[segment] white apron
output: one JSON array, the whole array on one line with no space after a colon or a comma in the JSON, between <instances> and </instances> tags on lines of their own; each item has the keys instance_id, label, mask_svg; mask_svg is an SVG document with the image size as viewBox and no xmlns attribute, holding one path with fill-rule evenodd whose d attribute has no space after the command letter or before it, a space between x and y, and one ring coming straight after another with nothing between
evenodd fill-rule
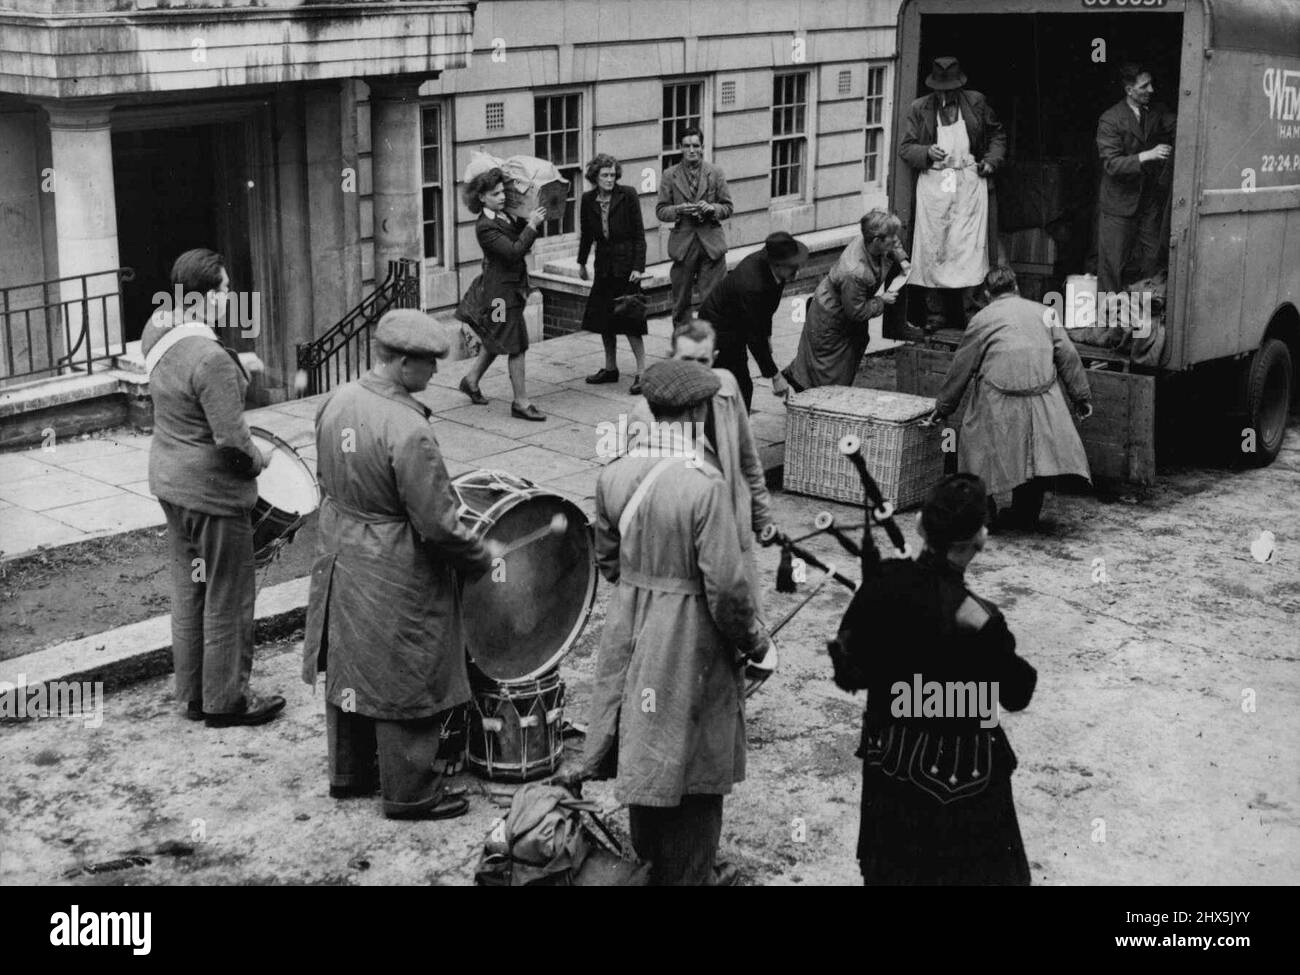
<instances>
[{"instance_id":1,"label":"white apron","mask_svg":"<svg viewBox=\"0 0 1300 975\"><path fill-rule=\"evenodd\" d=\"M952 125L938 125L937 144L947 155L938 168L919 173L916 189L916 225L911 253L912 267L909 283L932 288L956 289L982 284L989 268L987 250L988 218L988 189L985 179L977 174L964 121L960 115Z\"/></svg>"}]
</instances>

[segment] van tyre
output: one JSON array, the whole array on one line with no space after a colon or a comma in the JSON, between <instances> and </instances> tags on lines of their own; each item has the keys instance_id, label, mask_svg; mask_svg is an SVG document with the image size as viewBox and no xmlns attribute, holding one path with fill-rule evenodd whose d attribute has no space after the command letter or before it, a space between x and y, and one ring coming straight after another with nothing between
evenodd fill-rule
<instances>
[{"instance_id":1,"label":"van tyre","mask_svg":"<svg viewBox=\"0 0 1300 975\"><path fill-rule=\"evenodd\" d=\"M1289 349L1282 340L1267 337L1251 359L1246 378L1247 423L1256 432L1255 452L1247 455L1248 461L1255 466L1267 466L1278 456L1285 436L1293 388L1293 366Z\"/></svg>"}]
</instances>

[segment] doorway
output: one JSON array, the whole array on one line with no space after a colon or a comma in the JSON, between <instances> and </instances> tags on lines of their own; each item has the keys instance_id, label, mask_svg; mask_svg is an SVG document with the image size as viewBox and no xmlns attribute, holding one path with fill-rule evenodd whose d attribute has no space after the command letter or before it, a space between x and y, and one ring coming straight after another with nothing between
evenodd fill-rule
<instances>
[{"instance_id":1,"label":"doorway","mask_svg":"<svg viewBox=\"0 0 1300 975\"><path fill-rule=\"evenodd\" d=\"M126 341L138 340L156 306L155 295L171 292L170 273L173 262L183 251L200 247L216 250L226 259L232 291L247 295L257 290L251 253L247 198L247 134L243 122L224 123L113 132L112 140L120 264L135 269L135 280L123 284L124 330ZM221 342L237 350L251 350L255 342L238 328L217 329Z\"/></svg>"}]
</instances>

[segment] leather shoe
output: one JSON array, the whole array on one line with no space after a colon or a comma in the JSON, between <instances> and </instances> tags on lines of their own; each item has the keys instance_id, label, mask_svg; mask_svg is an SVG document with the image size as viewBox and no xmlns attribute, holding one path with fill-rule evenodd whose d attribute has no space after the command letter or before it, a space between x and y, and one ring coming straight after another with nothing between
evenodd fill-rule
<instances>
[{"instance_id":1,"label":"leather shoe","mask_svg":"<svg viewBox=\"0 0 1300 975\"><path fill-rule=\"evenodd\" d=\"M637 373L629 389L629 394L634 396L642 394L641 376Z\"/></svg>"},{"instance_id":2,"label":"leather shoe","mask_svg":"<svg viewBox=\"0 0 1300 975\"><path fill-rule=\"evenodd\" d=\"M250 696L241 701L242 707L234 712L222 713L204 713L205 725L210 728L264 724L275 718L285 706L286 702L282 696L273 695L266 697Z\"/></svg>"},{"instance_id":3,"label":"leather shoe","mask_svg":"<svg viewBox=\"0 0 1300 975\"><path fill-rule=\"evenodd\" d=\"M463 815L468 811L469 803L468 799L462 796L447 798L442 798L434 804L410 810L397 811L385 810L385 818L403 820L433 820L453 818Z\"/></svg>"},{"instance_id":4,"label":"leather shoe","mask_svg":"<svg viewBox=\"0 0 1300 975\"><path fill-rule=\"evenodd\" d=\"M511 410L512 417L530 421L544 421L548 418L531 403L527 408L521 408L516 404L512 403Z\"/></svg>"},{"instance_id":5,"label":"leather shoe","mask_svg":"<svg viewBox=\"0 0 1300 975\"><path fill-rule=\"evenodd\" d=\"M201 702L195 701L189 701L186 707L182 714L187 720L194 721L203 721L204 715Z\"/></svg>"},{"instance_id":6,"label":"leather shoe","mask_svg":"<svg viewBox=\"0 0 1300 975\"><path fill-rule=\"evenodd\" d=\"M379 790L377 783L369 785L352 785L340 786L330 785L329 794L332 799L342 799L368 797L376 794Z\"/></svg>"},{"instance_id":7,"label":"leather shoe","mask_svg":"<svg viewBox=\"0 0 1300 975\"><path fill-rule=\"evenodd\" d=\"M617 368L611 369L602 368L594 374L586 377L585 382L588 384L600 384L613 383L619 380L619 372Z\"/></svg>"},{"instance_id":8,"label":"leather shoe","mask_svg":"<svg viewBox=\"0 0 1300 975\"><path fill-rule=\"evenodd\" d=\"M478 405L486 405L488 400L477 386L471 387L468 382L467 376L459 382L458 388L461 392L468 396L473 404Z\"/></svg>"}]
</instances>

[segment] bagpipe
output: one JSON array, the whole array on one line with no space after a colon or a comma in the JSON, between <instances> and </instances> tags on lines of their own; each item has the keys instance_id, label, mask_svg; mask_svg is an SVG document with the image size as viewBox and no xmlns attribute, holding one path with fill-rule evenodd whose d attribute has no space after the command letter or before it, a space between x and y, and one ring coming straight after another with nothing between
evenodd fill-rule
<instances>
[{"instance_id":1,"label":"bagpipe","mask_svg":"<svg viewBox=\"0 0 1300 975\"><path fill-rule=\"evenodd\" d=\"M885 500L862 455L860 438L848 433L838 441L838 451L850 461L861 481L863 489L863 520L861 525L838 526L831 512L823 511L815 517L813 531L793 539L769 526L760 534L759 541L765 545L778 545L781 549L781 560L778 567L776 587L778 592L793 593L809 565L823 572L822 580L769 632L773 637L831 580L854 592L880 575L882 558L872 535L873 525L882 527L899 557L910 557L911 553L900 528L894 520L894 506ZM820 535L828 535L860 562L861 582L857 583L809 551L802 543ZM837 685L846 690L857 690L864 686L861 676L855 673L841 632L828 646ZM851 535L859 529L861 541L855 542Z\"/></svg>"}]
</instances>

